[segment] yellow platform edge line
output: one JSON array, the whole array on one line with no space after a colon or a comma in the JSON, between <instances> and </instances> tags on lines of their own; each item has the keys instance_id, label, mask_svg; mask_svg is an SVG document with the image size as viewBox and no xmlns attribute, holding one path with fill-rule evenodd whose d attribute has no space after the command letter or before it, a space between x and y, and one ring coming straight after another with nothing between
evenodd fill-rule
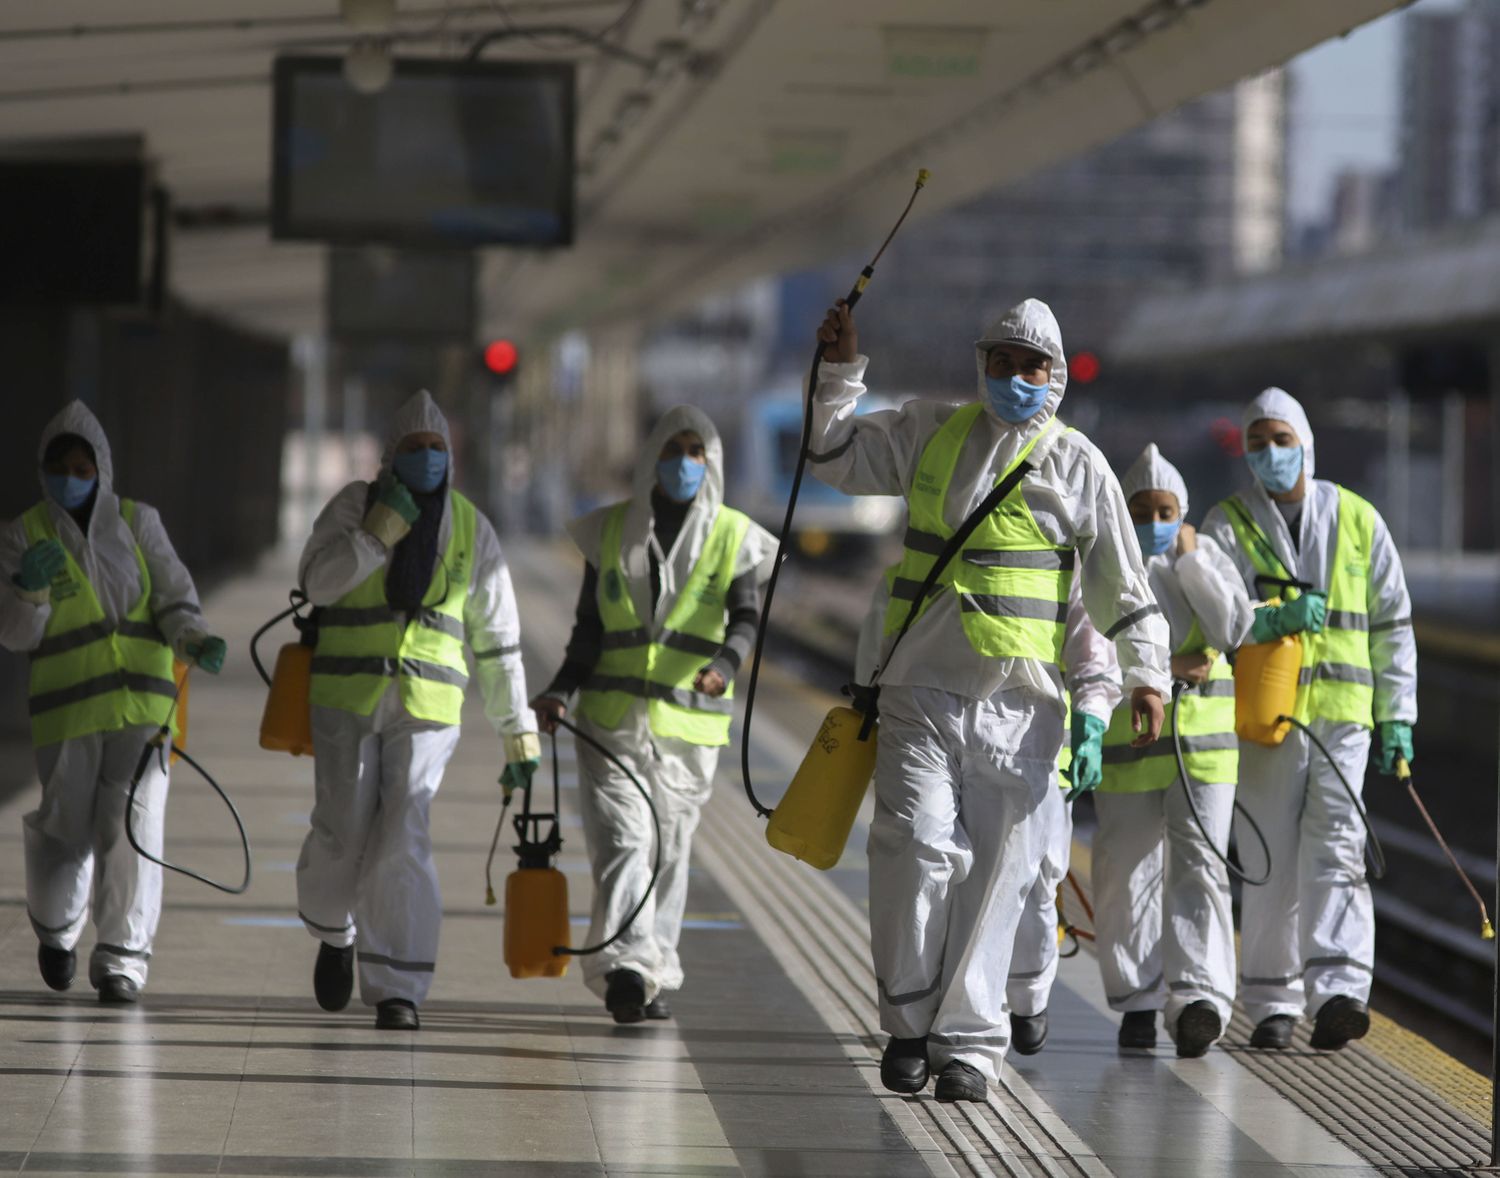
<instances>
[{"instance_id":1,"label":"yellow platform edge line","mask_svg":"<svg viewBox=\"0 0 1500 1178\"><path fill-rule=\"evenodd\" d=\"M1466 1065L1416 1033L1401 1026L1388 1016L1371 1009L1371 1029L1362 1043L1381 1059L1436 1095L1456 1110L1485 1127L1492 1123L1492 1086L1489 1078ZM1075 839L1072 849L1071 868L1091 894L1091 849ZM1065 890L1064 909L1070 919L1076 921L1083 917L1071 895Z\"/></svg>"}]
</instances>

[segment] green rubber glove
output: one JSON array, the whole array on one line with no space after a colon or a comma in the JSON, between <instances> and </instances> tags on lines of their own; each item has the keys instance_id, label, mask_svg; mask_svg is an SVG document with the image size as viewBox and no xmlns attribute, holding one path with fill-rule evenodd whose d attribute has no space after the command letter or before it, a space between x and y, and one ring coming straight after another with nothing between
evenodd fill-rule
<instances>
[{"instance_id":1,"label":"green rubber glove","mask_svg":"<svg viewBox=\"0 0 1500 1178\"><path fill-rule=\"evenodd\" d=\"M227 652L227 645L224 639L214 636L207 636L200 640L189 642L184 649L186 654L194 661L195 665L212 674L217 674L222 670Z\"/></svg>"},{"instance_id":2,"label":"green rubber glove","mask_svg":"<svg viewBox=\"0 0 1500 1178\"><path fill-rule=\"evenodd\" d=\"M540 763L536 758L518 761L511 761L506 764L499 780L505 792L506 800L515 790L528 788Z\"/></svg>"},{"instance_id":3,"label":"green rubber glove","mask_svg":"<svg viewBox=\"0 0 1500 1178\"><path fill-rule=\"evenodd\" d=\"M1269 642L1291 634L1303 632L1317 634L1324 628L1327 611L1327 595L1320 591L1307 591L1294 601L1278 605L1263 606L1256 610L1251 633L1251 640L1256 643Z\"/></svg>"},{"instance_id":4,"label":"green rubber glove","mask_svg":"<svg viewBox=\"0 0 1500 1178\"><path fill-rule=\"evenodd\" d=\"M1412 737L1412 724L1402 721L1383 721L1378 724L1380 748L1379 772L1385 775L1395 776L1397 772L1397 759L1404 759L1410 766L1414 761L1414 753Z\"/></svg>"},{"instance_id":5,"label":"green rubber glove","mask_svg":"<svg viewBox=\"0 0 1500 1178\"><path fill-rule=\"evenodd\" d=\"M66 554L59 540L50 538L41 541L27 549L23 555L20 570L14 578L16 585L28 592L38 592L48 587L55 576L66 567Z\"/></svg>"},{"instance_id":6,"label":"green rubber glove","mask_svg":"<svg viewBox=\"0 0 1500 1178\"><path fill-rule=\"evenodd\" d=\"M421 513L411 493L405 485L395 478L383 478L377 487L376 503L384 506L395 512L409 525L415 523Z\"/></svg>"},{"instance_id":7,"label":"green rubber glove","mask_svg":"<svg viewBox=\"0 0 1500 1178\"><path fill-rule=\"evenodd\" d=\"M1083 793L1096 789L1102 781L1102 741L1108 726L1104 721L1087 713L1075 712L1072 719L1071 746L1072 764L1066 775L1074 785L1064 799L1070 803Z\"/></svg>"}]
</instances>

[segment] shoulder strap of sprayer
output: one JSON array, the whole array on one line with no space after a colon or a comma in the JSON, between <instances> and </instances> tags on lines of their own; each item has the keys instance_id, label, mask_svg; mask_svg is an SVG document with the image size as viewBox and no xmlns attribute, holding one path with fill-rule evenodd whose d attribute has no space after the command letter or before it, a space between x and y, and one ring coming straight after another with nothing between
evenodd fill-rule
<instances>
[{"instance_id":1,"label":"shoulder strap of sprayer","mask_svg":"<svg viewBox=\"0 0 1500 1178\"><path fill-rule=\"evenodd\" d=\"M1315 587L1310 583L1293 577L1275 550L1269 538L1243 502L1236 496L1232 496L1223 502L1224 510L1238 526L1236 532L1251 543L1252 549L1249 554L1256 569L1255 581L1258 591L1264 584L1283 589L1309 590Z\"/></svg>"},{"instance_id":2,"label":"shoulder strap of sprayer","mask_svg":"<svg viewBox=\"0 0 1500 1178\"><path fill-rule=\"evenodd\" d=\"M853 699L856 707L864 716L860 738L866 740L878 717L879 678L882 671L916 619L924 602L933 590L947 565L957 555L974 531L1035 468L1036 457L1034 453L1011 469L953 533L935 559L917 592L881 666L876 669L869 685L850 684L845 690Z\"/></svg>"}]
</instances>

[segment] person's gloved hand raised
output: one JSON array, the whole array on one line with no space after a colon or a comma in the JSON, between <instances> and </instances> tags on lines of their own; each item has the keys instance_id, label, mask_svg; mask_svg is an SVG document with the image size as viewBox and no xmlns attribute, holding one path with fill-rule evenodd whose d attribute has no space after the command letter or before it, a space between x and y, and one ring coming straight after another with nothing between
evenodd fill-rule
<instances>
[{"instance_id":1,"label":"person's gloved hand raised","mask_svg":"<svg viewBox=\"0 0 1500 1178\"><path fill-rule=\"evenodd\" d=\"M412 495L405 485L393 476L383 475L376 485L376 495L362 522L362 527L388 548L394 547L409 532L412 525L419 518L420 512Z\"/></svg>"},{"instance_id":2,"label":"person's gloved hand raised","mask_svg":"<svg viewBox=\"0 0 1500 1178\"><path fill-rule=\"evenodd\" d=\"M1309 590L1293 601L1278 605L1261 606L1255 613L1251 633L1251 641L1257 643L1269 642L1291 634L1303 632L1317 634L1324 628L1327 611L1327 597L1325 592Z\"/></svg>"},{"instance_id":3,"label":"person's gloved hand raised","mask_svg":"<svg viewBox=\"0 0 1500 1178\"><path fill-rule=\"evenodd\" d=\"M1096 789L1102 781L1102 741L1108 726L1104 721L1087 713L1075 712L1072 718L1071 744L1072 764L1066 775L1073 784L1064 801L1071 802L1082 794Z\"/></svg>"},{"instance_id":4,"label":"person's gloved hand raised","mask_svg":"<svg viewBox=\"0 0 1500 1178\"><path fill-rule=\"evenodd\" d=\"M1397 774L1397 760L1404 760L1408 766L1414 762L1414 753L1412 737L1412 725L1404 721L1383 721L1378 724L1378 730L1380 747L1378 769L1381 774L1393 776Z\"/></svg>"},{"instance_id":5,"label":"person's gloved hand raised","mask_svg":"<svg viewBox=\"0 0 1500 1178\"><path fill-rule=\"evenodd\" d=\"M224 639L216 636L206 636L201 639L187 643L184 648L185 653L194 661L195 665L212 674L218 674L222 669L227 653L227 644Z\"/></svg>"},{"instance_id":6,"label":"person's gloved hand raised","mask_svg":"<svg viewBox=\"0 0 1500 1178\"><path fill-rule=\"evenodd\" d=\"M60 542L52 537L38 542L26 550L22 557L20 569L14 579L17 586L27 592L39 592L48 588L52 580L66 565L66 554Z\"/></svg>"}]
</instances>

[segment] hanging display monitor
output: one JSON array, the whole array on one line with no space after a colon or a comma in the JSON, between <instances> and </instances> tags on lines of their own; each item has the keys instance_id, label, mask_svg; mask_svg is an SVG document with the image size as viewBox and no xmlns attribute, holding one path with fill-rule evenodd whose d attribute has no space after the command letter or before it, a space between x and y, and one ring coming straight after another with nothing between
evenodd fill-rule
<instances>
[{"instance_id":1,"label":"hanging display monitor","mask_svg":"<svg viewBox=\"0 0 1500 1178\"><path fill-rule=\"evenodd\" d=\"M574 69L571 64L397 59L391 80L375 94L357 93L345 78L340 57L280 57L274 67L272 237L343 244L388 244L422 248L470 248L501 245L556 247L572 243L574 196Z\"/></svg>"}]
</instances>

